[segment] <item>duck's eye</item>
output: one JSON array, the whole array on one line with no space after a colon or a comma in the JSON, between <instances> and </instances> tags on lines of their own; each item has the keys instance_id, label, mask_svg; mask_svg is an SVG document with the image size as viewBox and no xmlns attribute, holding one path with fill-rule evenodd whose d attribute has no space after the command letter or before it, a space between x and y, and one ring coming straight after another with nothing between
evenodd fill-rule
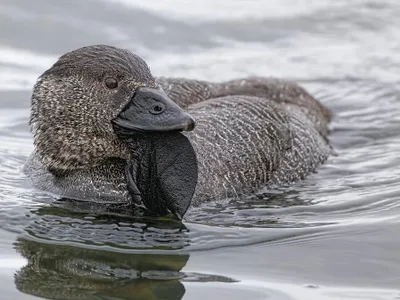
<instances>
[{"instance_id":1,"label":"duck's eye","mask_svg":"<svg viewBox=\"0 0 400 300\"><path fill-rule=\"evenodd\" d=\"M111 77L109 77L105 79L105 83L106 87L110 89L114 89L118 87L118 83L116 79Z\"/></svg>"},{"instance_id":2,"label":"duck's eye","mask_svg":"<svg viewBox=\"0 0 400 300\"><path fill-rule=\"evenodd\" d=\"M159 103L157 104L156 104L150 107L149 111L151 114L156 115L161 114L164 110L165 109L164 105L165 104Z\"/></svg>"}]
</instances>

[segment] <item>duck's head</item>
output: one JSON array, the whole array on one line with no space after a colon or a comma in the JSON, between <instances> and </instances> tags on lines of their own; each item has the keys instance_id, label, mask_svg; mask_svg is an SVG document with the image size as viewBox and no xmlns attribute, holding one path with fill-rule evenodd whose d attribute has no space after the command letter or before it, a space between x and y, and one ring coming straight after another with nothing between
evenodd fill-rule
<instances>
[{"instance_id":1,"label":"duck's head","mask_svg":"<svg viewBox=\"0 0 400 300\"><path fill-rule=\"evenodd\" d=\"M130 161L134 150L120 136L143 132L159 132L186 131L194 129L194 120L170 99L156 83L147 65L141 58L126 50L104 45L97 45L80 48L65 54L49 69L40 76L33 90L30 121L34 135L36 151L44 167L52 171L61 173L81 169L89 169L100 165L107 159L118 158Z\"/></svg>"}]
</instances>

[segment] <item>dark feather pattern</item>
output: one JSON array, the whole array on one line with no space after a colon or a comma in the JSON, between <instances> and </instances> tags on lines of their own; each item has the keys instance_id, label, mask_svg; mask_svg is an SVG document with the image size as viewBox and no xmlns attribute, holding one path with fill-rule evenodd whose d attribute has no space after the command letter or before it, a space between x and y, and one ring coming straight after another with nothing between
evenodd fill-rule
<instances>
[{"instance_id":1,"label":"dark feather pattern","mask_svg":"<svg viewBox=\"0 0 400 300\"><path fill-rule=\"evenodd\" d=\"M113 131L111 121L134 94L135 89L142 86L161 87L178 104L186 109L196 120L197 125L194 131L185 133L195 149L198 160L198 181L192 205L198 205L206 201L240 196L254 192L263 187L299 181L325 161L332 151L328 141L328 124L331 118L329 111L296 83L272 78L251 77L222 83L216 83L178 78L162 78L154 79L144 61L129 51L107 46L97 46L85 47L66 54L40 77L33 91L31 121L36 148L25 168L25 172L30 176L37 187L68 197L93 201L130 203L131 199L128 192L124 170L127 161L135 159L135 148L140 152L141 143L133 144L130 149L124 142L119 140ZM118 89L108 90L102 82L108 75L118 79Z\"/></svg>"}]
</instances>

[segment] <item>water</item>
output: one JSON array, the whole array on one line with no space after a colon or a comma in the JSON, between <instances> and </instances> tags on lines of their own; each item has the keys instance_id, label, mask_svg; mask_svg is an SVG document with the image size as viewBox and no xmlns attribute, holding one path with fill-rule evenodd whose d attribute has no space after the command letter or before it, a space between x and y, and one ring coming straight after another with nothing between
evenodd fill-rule
<instances>
[{"instance_id":1,"label":"water","mask_svg":"<svg viewBox=\"0 0 400 300\"><path fill-rule=\"evenodd\" d=\"M45 1L1 0L0 7L0 260L1 299L279 299L400 299L400 266L398 233L400 229L400 82L399 78L400 54L400 5L398 1L328 0L244 1L124 0L93 1ZM129 216L101 212L57 201L53 197L32 188L20 170L33 148L28 122L31 89L37 77L63 53L81 46L102 43L128 48L146 59L154 75L179 76L218 81L251 75L284 77L298 81L333 111L334 117L331 140L337 154L304 181L289 188L267 191L248 200L212 204L190 212L184 224L163 220L135 219Z\"/></svg>"}]
</instances>

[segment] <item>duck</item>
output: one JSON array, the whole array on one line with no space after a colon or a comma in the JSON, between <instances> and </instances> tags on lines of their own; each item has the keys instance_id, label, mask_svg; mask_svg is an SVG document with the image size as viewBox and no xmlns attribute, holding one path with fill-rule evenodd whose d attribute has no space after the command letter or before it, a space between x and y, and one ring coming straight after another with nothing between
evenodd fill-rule
<instances>
[{"instance_id":1,"label":"duck","mask_svg":"<svg viewBox=\"0 0 400 300\"><path fill-rule=\"evenodd\" d=\"M219 82L173 77L154 77L145 61L131 51L107 45L89 45L66 53L38 78L31 95L30 125L34 141L34 150L24 167L24 172L30 179L34 187L66 198L127 207L143 207L156 214L171 212L181 218L190 207L197 207L208 202L248 196L268 187L291 184L302 180L326 161L333 151L328 138L332 112L297 83L288 80L270 77L248 77Z\"/></svg>"}]
</instances>

